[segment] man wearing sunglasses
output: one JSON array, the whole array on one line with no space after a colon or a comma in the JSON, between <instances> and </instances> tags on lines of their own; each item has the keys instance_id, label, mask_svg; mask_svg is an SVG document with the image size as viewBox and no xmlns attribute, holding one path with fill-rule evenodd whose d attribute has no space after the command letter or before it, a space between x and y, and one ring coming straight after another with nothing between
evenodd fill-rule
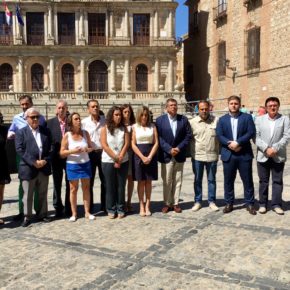
<instances>
[{"instance_id":1,"label":"man wearing sunglasses","mask_svg":"<svg viewBox=\"0 0 290 290\"><path fill-rule=\"evenodd\" d=\"M25 117L25 113L28 109L32 107L33 105L32 97L29 95L21 95L19 98L19 103L22 110L22 112L14 116L12 123L8 130L8 139L14 139L16 132L22 128L27 126L27 121ZM19 214L13 219L17 221L23 219L23 205L22 201L23 195L23 190L20 182L18 194L19 196ZM39 123L40 125L45 126L46 126L46 122L44 117L40 114ZM34 194L36 194L34 202L34 208L37 213L38 210L38 202L37 193ZM17 168L19 163L20 159L18 155L16 155L16 160Z\"/></svg>"},{"instance_id":2,"label":"man wearing sunglasses","mask_svg":"<svg viewBox=\"0 0 290 290\"><path fill-rule=\"evenodd\" d=\"M51 174L51 166L50 162L51 156L51 136L48 129L39 125L40 113L34 108L32 107L25 111L25 116L28 126L21 129L16 132L15 143L16 152L20 156L19 171L19 178L21 182L23 190L23 197L24 219L22 223L23 228L30 225L32 216L32 209L33 199L35 188L38 192L39 208L37 215L38 219L45 222L51 221L47 217L48 206L47 205L47 195L49 175Z\"/></svg>"}]
</instances>

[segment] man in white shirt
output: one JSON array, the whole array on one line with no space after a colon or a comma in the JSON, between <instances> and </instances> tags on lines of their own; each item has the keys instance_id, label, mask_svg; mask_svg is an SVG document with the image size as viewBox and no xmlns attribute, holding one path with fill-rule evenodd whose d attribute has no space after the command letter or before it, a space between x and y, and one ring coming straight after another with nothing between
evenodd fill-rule
<instances>
[{"instance_id":1,"label":"man in white shirt","mask_svg":"<svg viewBox=\"0 0 290 290\"><path fill-rule=\"evenodd\" d=\"M257 166L259 178L259 202L260 204L259 213L263 214L267 213L268 193L270 173L272 176L272 200L271 205L274 212L280 215L284 214L282 207L283 175L287 155L286 148L290 138L290 127L289 118L278 113L280 105L280 100L276 97L268 97L265 102L265 106L268 113L256 118L256 143L258 152L257 153Z\"/></svg>"},{"instance_id":2,"label":"man in white shirt","mask_svg":"<svg viewBox=\"0 0 290 290\"><path fill-rule=\"evenodd\" d=\"M82 129L87 131L89 133L93 146L93 151L89 155L91 163L92 175L90 182L90 211L92 214L94 205L93 190L95 176L96 172L96 168L98 167L98 171L101 184L101 202L100 211L106 211L106 203L105 182L101 164L102 148L100 141L100 135L101 129L105 124L105 117L102 115L100 115L100 109L98 101L91 98L87 103L87 108L90 115L82 120Z\"/></svg>"}]
</instances>

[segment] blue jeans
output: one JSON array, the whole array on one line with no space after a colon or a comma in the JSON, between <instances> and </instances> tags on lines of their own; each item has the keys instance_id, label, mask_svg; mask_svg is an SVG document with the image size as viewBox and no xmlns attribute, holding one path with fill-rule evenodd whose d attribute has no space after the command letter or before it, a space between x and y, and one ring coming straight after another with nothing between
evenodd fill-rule
<instances>
[{"instance_id":1,"label":"blue jeans","mask_svg":"<svg viewBox=\"0 0 290 290\"><path fill-rule=\"evenodd\" d=\"M202 201L202 182L203 178L204 168L206 168L208 184L208 202L215 202L216 198L216 177L217 165L217 161L209 162L199 161L192 159L192 168L195 176L194 177L195 202L201 203Z\"/></svg>"},{"instance_id":2,"label":"blue jeans","mask_svg":"<svg viewBox=\"0 0 290 290\"><path fill-rule=\"evenodd\" d=\"M125 214L125 192L126 182L128 174L128 167L129 161L122 163L120 168L115 168L113 163L106 163L102 162L102 168L105 179L106 197L106 202L107 212L111 214Z\"/></svg>"}]
</instances>

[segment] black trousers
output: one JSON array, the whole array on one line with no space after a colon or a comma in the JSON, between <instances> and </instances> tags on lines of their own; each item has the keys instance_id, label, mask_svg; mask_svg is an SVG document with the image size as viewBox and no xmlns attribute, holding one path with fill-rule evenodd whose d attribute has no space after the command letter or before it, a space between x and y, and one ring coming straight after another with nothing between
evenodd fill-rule
<instances>
[{"instance_id":1,"label":"black trousers","mask_svg":"<svg viewBox=\"0 0 290 290\"><path fill-rule=\"evenodd\" d=\"M283 174L285 163L276 163L271 157L265 162L257 162L257 168L259 179L259 204L267 206L268 201L269 189L269 179L271 173L272 179L272 199L271 206L273 207L277 206L281 207L282 205L283 178Z\"/></svg>"},{"instance_id":2,"label":"black trousers","mask_svg":"<svg viewBox=\"0 0 290 290\"><path fill-rule=\"evenodd\" d=\"M57 213L62 213L63 209L65 208L65 211L66 215L71 216L70 194L70 190L69 181L67 180L66 169L66 159L56 158L52 160L52 172L54 188L53 191L53 205ZM64 174L65 176L65 206L63 204L61 196L61 192L63 177Z\"/></svg>"},{"instance_id":3,"label":"black trousers","mask_svg":"<svg viewBox=\"0 0 290 290\"><path fill-rule=\"evenodd\" d=\"M98 172L101 185L101 194L100 198L101 202L100 206L100 210L106 210L106 193L105 180L102 168L101 159L102 152L101 150L99 151L94 151L89 154L89 156L91 164L92 176L90 180L90 212L93 213L94 203L93 191L94 183L96 172L96 168L98 168Z\"/></svg>"}]
</instances>

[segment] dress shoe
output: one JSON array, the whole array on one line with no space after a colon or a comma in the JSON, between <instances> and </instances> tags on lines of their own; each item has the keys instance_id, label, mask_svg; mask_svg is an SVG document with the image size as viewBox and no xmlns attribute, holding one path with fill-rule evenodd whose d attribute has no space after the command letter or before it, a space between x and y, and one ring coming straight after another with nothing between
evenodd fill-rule
<instances>
[{"instance_id":1,"label":"dress shoe","mask_svg":"<svg viewBox=\"0 0 290 290\"><path fill-rule=\"evenodd\" d=\"M223 212L224 213L226 214L232 212L233 210L233 205L232 204L228 204L224 207Z\"/></svg>"},{"instance_id":2,"label":"dress shoe","mask_svg":"<svg viewBox=\"0 0 290 290\"><path fill-rule=\"evenodd\" d=\"M165 214L169 212L171 208L170 207L166 205L166 207L165 205L162 209L162 213L164 213Z\"/></svg>"},{"instance_id":3,"label":"dress shoe","mask_svg":"<svg viewBox=\"0 0 290 290\"><path fill-rule=\"evenodd\" d=\"M43 217L39 219L41 220L40 221L47 223L51 222L53 220L49 217Z\"/></svg>"},{"instance_id":4,"label":"dress shoe","mask_svg":"<svg viewBox=\"0 0 290 290\"><path fill-rule=\"evenodd\" d=\"M13 217L13 221L22 221L24 217L24 214L23 213L19 213L19 214Z\"/></svg>"},{"instance_id":5,"label":"dress shoe","mask_svg":"<svg viewBox=\"0 0 290 290\"><path fill-rule=\"evenodd\" d=\"M30 220L25 218L22 223L21 226L24 227L28 227L31 223L31 221Z\"/></svg>"},{"instance_id":6,"label":"dress shoe","mask_svg":"<svg viewBox=\"0 0 290 290\"><path fill-rule=\"evenodd\" d=\"M247 211L252 215L256 215L257 214L254 206L252 205L248 205L247 207Z\"/></svg>"},{"instance_id":7,"label":"dress shoe","mask_svg":"<svg viewBox=\"0 0 290 290\"><path fill-rule=\"evenodd\" d=\"M174 212L177 213L181 213L182 211L182 210L179 205L174 205Z\"/></svg>"},{"instance_id":8,"label":"dress shoe","mask_svg":"<svg viewBox=\"0 0 290 290\"><path fill-rule=\"evenodd\" d=\"M284 212L282 208L280 207L274 207L273 210L276 214L280 215L284 215Z\"/></svg>"},{"instance_id":9,"label":"dress shoe","mask_svg":"<svg viewBox=\"0 0 290 290\"><path fill-rule=\"evenodd\" d=\"M54 217L55 219L59 219L63 217L63 211L56 211Z\"/></svg>"}]
</instances>

